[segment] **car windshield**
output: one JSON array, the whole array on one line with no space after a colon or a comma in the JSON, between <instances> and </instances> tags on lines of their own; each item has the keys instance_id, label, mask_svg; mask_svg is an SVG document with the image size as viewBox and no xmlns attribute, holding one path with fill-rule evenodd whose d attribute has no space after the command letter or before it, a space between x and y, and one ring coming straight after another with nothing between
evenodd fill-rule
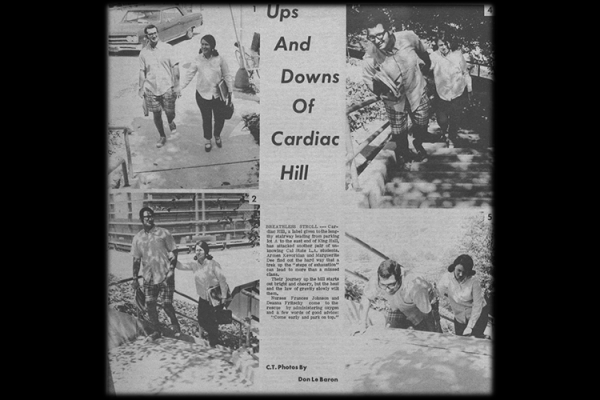
<instances>
[{"instance_id":1,"label":"car windshield","mask_svg":"<svg viewBox=\"0 0 600 400\"><path fill-rule=\"evenodd\" d=\"M147 24L153 22L158 22L160 19L160 11L128 11L124 17L122 22L126 23Z\"/></svg>"}]
</instances>

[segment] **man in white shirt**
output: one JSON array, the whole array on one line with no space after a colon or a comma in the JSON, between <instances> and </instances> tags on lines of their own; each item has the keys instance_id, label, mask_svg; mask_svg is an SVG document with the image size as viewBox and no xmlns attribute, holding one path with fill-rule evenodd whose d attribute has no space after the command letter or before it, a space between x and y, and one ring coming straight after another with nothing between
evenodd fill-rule
<instances>
[{"instance_id":1,"label":"man in white shirt","mask_svg":"<svg viewBox=\"0 0 600 400\"><path fill-rule=\"evenodd\" d=\"M175 113L175 103L181 92L179 86L180 75L178 62L174 56L171 45L159 41L157 26L149 25L144 30L148 39L148 44L141 51L139 57L140 66L138 95L144 99L147 109L153 113L154 122L160 136L156 146L160 148L166 143L166 136L164 130L162 116L162 110L164 110L168 121L171 134L176 134Z\"/></svg>"},{"instance_id":2,"label":"man in white shirt","mask_svg":"<svg viewBox=\"0 0 600 400\"><path fill-rule=\"evenodd\" d=\"M133 278L132 287L135 293L139 287L137 277L141 266L144 285L145 302L150 322L156 326L159 326L157 303L160 294L163 308L170 320L177 337L182 332L173 305L173 297L175 289L175 281L174 270L177 263L176 246L174 239L169 230L154 225L154 211L148 207L143 207L139 213L143 228L132 238L131 253L133 257Z\"/></svg>"},{"instance_id":3,"label":"man in white shirt","mask_svg":"<svg viewBox=\"0 0 600 400\"><path fill-rule=\"evenodd\" d=\"M368 314L372 302L377 297L384 298L391 310L386 316L386 325L392 328L413 329L422 331L439 332L435 319L432 306L435 296L434 288L431 284L419 275L402 270L401 265L392 260L386 260L380 264L374 277L370 279L365 288L361 301L365 311L363 317L364 329L368 328Z\"/></svg>"},{"instance_id":4,"label":"man in white shirt","mask_svg":"<svg viewBox=\"0 0 600 400\"><path fill-rule=\"evenodd\" d=\"M392 132L392 139L396 144L396 162L407 162L414 158L420 162L428 156L422 145L423 142L436 142L440 138L429 134L427 130L429 122L431 107L430 101L425 89L427 84L419 65L424 64L426 70L430 68L429 54L421 41L413 31L392 32L388 30L387 15L375 11L365 22L368 43L363 63L363 74L364 82L371 91L382 99L389 119ZM418 153L416 157L410 154L408 146L408 116L410 116L414 140L413 145Z\"/></svg>"}]
</instances>

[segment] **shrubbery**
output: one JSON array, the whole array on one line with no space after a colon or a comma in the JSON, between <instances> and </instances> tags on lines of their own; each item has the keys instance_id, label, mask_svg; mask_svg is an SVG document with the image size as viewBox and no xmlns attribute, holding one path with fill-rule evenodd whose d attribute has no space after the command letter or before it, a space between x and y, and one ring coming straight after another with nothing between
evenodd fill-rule
<instances>
[{"instance_id":1,"label":"shrubbery","mask_svg":"<svg viewBox=\"0 0 600 400\"><path fill-rule=\"evenodd\" d=\"M474 267L477 272L478 277L481 282L485 297L490 298L493 293L493 262L492 258L493 250L493 233L492 224L484 221L480 215L470 217L470 226L465 236L462 241L460 248L461 253L469 254L473 259L474 263Z\"/></svg>"},{"instance_id":2,"label":"shrubbery","mask_svg":"<svg viewBox=\"0 0 600 400\"><path fill-rule=\"evenodd\" d=\"M108 305L116 310L133 316L137 318L138 311L133 294L131 283L127 282L122 284L109 287L108 292ZM197 316L197 306L181 300L174 298L173 303L175 310L194 319L194 321L180 316L178 318L182 333L197 337L199 333L198 325L195 319ZM236 323L219 326L219 336L218 343L231 349L238 349L240 342L240 338L245 341L247 330L244 326L240 335L239 325ZM166 326L170 326L170 322L163 311L159 306L159 322ZM112 283L118 281L116 277L109 273L108 283ZM258 344L258 339L253 335L251 335L251 344ZM147 319L147 313L144 314Z\"/></svg>"},{"instance_id":3,"label":"shrubbery","mask_svg":"<svg viewBox=\"0 0 600 400\"><path fill-rule=\"evenodd\" d=\"M377 102L355 111L348 115L348 121L351 133L362 128L374 120L379 119L387 119L387 115L382 101ZM347 107L354 105L374 96L372 92L367 87L363 82L357 83L347 78L346 86L347 92Z\"/></svg>"}]
</instances>

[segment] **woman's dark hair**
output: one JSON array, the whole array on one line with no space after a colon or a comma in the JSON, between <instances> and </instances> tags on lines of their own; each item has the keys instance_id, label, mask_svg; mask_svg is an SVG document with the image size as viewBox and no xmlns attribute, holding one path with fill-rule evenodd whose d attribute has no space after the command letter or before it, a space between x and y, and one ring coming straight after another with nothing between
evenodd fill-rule
<instances>
[{"instance_id":1,"label":"woman's dark hair","mask_svg":"<svg viewBox=\"0 0 600 400\"><path fill-rule=\"evenodd\" d=\"M213 256L209 254L209 248L208 244L204 241L200 241L198 242L197 242L194 248L194 249L198 246L200 246L204 251L206 259L211 260L213 259ZM197 256L194 256L194 260L197 260Z\"/></svg>"},{"instance_id":2,"label":"woman's dark hair","mask_svg":"<svg viewBox=\"0 0 600 400\"><path fill-rule=\"evenodd\" d=\"M392 260L384 260L378 268L378 278L388 279L392 274L397 279L395 280L401 284L402 280L401 271L401 265L396 262Z\"/></svg>"},{"instance_id":3,"label":"woman's dark hair","mask_svg":"<svg viewBox=\"0 0 600 400\"><path fill-rule=\"evenodd\" d=\"M143 220L143 213L146 211L150 212L153 217L154 213L154 210L149 207L145 206L146 207L142 207L139 212L139 216L140 220Z\"/></svg>"},{"instance_id":4,"label":"woman's dark hair","mask_svg":"<svg viewBox=\"0 0 600 400\"><path fill-rule=\"evenodd\" d=\"M450 266L448 266L448 270L449 272L453 272L454 271L456 266L458 265L462 265L465 270L466 275L469 276L473 275L477 272L473 269L474 264L473 260L470 256L466 254L461 254L463 255L458 256Z\"/></svg>"},{"instance_id":5,"label":"woman's dark hair","mask_svg":"<svg viewBox=\"0 0 600 400\"><path fill-rule=\"evenodd\" d=\"M216 40L213 35L208 34L204 36L200 39L205 41L210 45L212 50L211 55L214 56L218 56L219 54L217 50L216 49ZM202 49L200 47L199 54L203 53L202 52Z\"/></svg>"},{"instance_id":6,"label":"woman's dark hair","mask_svg":"<svg viewBox=\"0 0 600 400\"><path fill-rule=\"evenodd\" d=\"M458 47L456 42L453 36L449 33L443 32L439 32L441 33L438 33L435 39L434 39L432 47L434 51L438 51L438 41L442 40L451 51L455 51Z\"/></svg>"}]
</instances>

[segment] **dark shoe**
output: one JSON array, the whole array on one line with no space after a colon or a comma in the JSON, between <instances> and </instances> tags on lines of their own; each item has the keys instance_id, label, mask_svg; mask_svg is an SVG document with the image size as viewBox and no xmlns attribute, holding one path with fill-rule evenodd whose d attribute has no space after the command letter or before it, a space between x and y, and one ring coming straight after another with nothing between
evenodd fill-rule
<instances>
[{"instance_id":1,"label":"dark shoe","mask_svg":"<svg viewBox=\"0 0 600 400\"><path fill-rule=\"evenodd\" d=\"M453 143L454 147L461 147L461 140L456 134L455 136L451 136L450 135L449 140Z\"/></svg>"},{"instance_id":2,"label":"dark shoe","mask_svg":"<svg viewBox=\"0 0 600 400\"><path fill-rule=\"evenodd\" d=\"M428 155L426 152L427 151L422 150L424 151L419 151L417 155L415 155L414 160L414 161L419 162L421 162L427 159Z\"/></svg>"},{"instance_id":3,"label":"dark shoe","mask_svg":"<svg viewBox=\"0 0 600 400\"><path fill-rule=\"evenodd\" d=\"M435 141L432 141L432 143L444 143L446 138L445 135L433 135Z\"/></svg>"},{"instance_id":4,"label":"dark shoe","mask_svg":"<svg viewBox=\"0 0 600 400\"><path fill-rule=\"evenodd\" d=\"M160 137L156 144L157 149L158 148L160 148L164 146L166 142L166 137Z\"/></svg>"},{"instance_id":5,"label":"dark shoe","mask_svg":"<svg viewBox=\"0 0 600 400\"><path fill-rule=\"evenodd\" d=\"M169 122L169 126L171 133L171 134L175 134L177 131L176 125L174 121L173 120L170 124Z\"/></svg>"},{"instance_id":6,"label":"dark shoe","mask_svg":"<svg viewBox=\"0 0 600 400\"><path fill-rule=\"evenodd\" d=\"M215 137L215 140L217 147L221 148L222 146L222 142L220 137Z\"/></svg>"},{"instance_id":7,"label":"dark shoe","mask_svg":"<svg viewBox=\"0 0 600 400\"><path fill-rule=\"evenodd\" d=\"M206 152L210 152L212 148L212 146L210 142L208 143L206 143L205 146L205 150Z\"/></svg>"},{"instance_id":8,"label":"dark shoe","mask_svg":"<svg viewBox=\"0 0 600 400\"><path fill-rule=\"evenodd\" d=\"M160 331L156 331L152 333L146 338L146 341L153 341L161 337L162 335Z\"/></svg>"}]
</instances>

